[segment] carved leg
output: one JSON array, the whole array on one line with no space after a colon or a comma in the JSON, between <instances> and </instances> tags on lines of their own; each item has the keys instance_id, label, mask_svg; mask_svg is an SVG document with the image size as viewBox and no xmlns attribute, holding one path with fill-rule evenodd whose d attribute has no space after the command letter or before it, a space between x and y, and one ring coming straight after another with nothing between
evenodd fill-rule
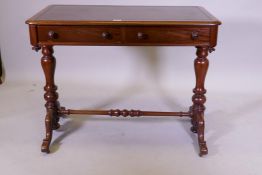
<instances>
[{"instance_id":1,"label":"carved leg","mask_svg":"<svg viewBox=\"0 0 262 175\"><path fill-rule=\"evenodd\" d=\"M191 130L193 133L197 133L197 120L196 115L193 109L193 106L191 106L189 110L189 111L191 115L191 123L192 125Z\"/></svg>"},{"instance_id":2,"label":"carved leg","mask_svg":"<svg viewBox=\"0 0 262 175\"><path fill-rule=\"evenodd\" d=\"M194 89L193 90L194 94L192 98L193 103L192 110L193 114L192 117L193 125L192 130L194 131L196 130L198 135L198 139L200 150L199 156L205 155L209 152L208 151L205 140L204 139L204 129L205 125L204 120L204 114L205 108L204 103L206 102L206 98L205 96L206 90L204 87L205 79L208 68L209 62L207 58L208 52L209 47L197 47L197 57L194 62L195 71L196 79L196 85Z\"/></svg>"},{"instance_id":3,"label":"carved leg","mask_svg":"<svg viewBox=\"0 0 262 175\"><path fill-rule=\"evenodd\" d=\"M53 111L51 110L47 110L46 118L45 119L46 135L45 139L43 139L42 148L41 146L41 151L44 152L48 153L50 152L49 148L52 138L52 127L51 127L53 123L52 121L53 117Z\"/></svg>"},{"instance_id":4,"label":"carved leg","mask_svg":"<svg viewBox=\"0 0 262 175\"><path fill-rule=\"evenodd\" d=\"M47 112L45 120L46 132L46 137L43 141L42 148L41 147L42 152L50 153L49 148L51 142L52 136L52 131L53 129L57 129L59 127L58 120L59 122L58 111L59 102L57 101L58 97L58 93L56 92L57 88L54 82L54 77L56 62L55 58L53 56L53 50L52 46L49 46L45 45L43 46L42 47L42 52L43 56L41 60L41 64L45 75L46 83L45 87L44 88L45 92L44 97L46 101L45 107L46 107Z\"/></svg>"},{"instance_id":5,"label":"carved leg","mask_svg":"<svg viewBox=\"0 0 262 175\"><path fill-rule=\"evenodd\" d=\"M198 113L197 114L197 120L198 124L197 122L198 128L197 126L198 139L200 150L200 151L199 155L202 156L208 154L208 149L206 143L206 141L204 139L204 129L205 125L204 118L204 112L200 112Z\"/></svg>"},{"instance_id":6,"label":"carved leg","mask_svg":"<svg viewBox=\"0 0 262 175\"><path fill-rule=\"evenodd\" d=\"M60 110L60 105L59 101L56 101L56 109L54 114L54 118L53 116L54 120L52 127L53 125L52 129L54 130L58 130L56 129L60 128L59 119L60 119L59 116L60 116L58 112L59 108Z\"/></svg>"}]
</instances>

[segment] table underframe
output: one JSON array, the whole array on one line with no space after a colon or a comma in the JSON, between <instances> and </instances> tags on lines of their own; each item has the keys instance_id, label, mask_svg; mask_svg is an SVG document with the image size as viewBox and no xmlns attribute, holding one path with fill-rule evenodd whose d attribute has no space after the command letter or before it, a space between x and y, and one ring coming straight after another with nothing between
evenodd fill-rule
<instances>
[{"instance_id":1,"label":"table underframe","mask_svg":"<svg viewBox=\"0 0 262 175\"><path fill-rule=\"evenodd\" d=\"M43 56L42 55L41 64L45 75L46 83L44 87L45 92L44 97L46 101L45 108L46 106L46 115L45 119L46 135L43 141L41 148L42 152L50 153L50 144L52 140L52 132L60 127L59 120L63 115L77 114L90 115L106 115L119 117L120 116L126 117L129 116L133 117L148 116L171 116L186 117L190 117L192 125L191 130L192 132L197 134L198 138L199 149L200 149L199 155L202 156L208 153L206 142L204 138L205 123L204 118L204 114L205 108L204 103L207 101L205 96L206 90L204 85L209 63L207 57L209 52L214 50L208 46L196 46L197 50L196 53L197 57L194 61L194 67L196 80L196 84L193 90L192 102L194 103L190 106L188 111L184 112L168 112L152 111L130 110L125 109L123 110L116 109L106 110L84 110L66 109L65 107L61 107L58 98L57 87L54 80L56 61L55 57L53 55L53 45L42 45L39 49L41 48Z\"/></svg>"}]
</instances>

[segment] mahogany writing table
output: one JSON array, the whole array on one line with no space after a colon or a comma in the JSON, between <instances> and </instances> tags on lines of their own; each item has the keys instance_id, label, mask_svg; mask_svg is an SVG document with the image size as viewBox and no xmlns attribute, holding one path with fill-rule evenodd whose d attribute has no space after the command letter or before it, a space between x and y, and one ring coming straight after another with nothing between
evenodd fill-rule
<instances>
[{"instance_id":1,"label":"mahogany writing table","mask_svg":"<svg viewBox=\"0 0 262 175\"><path fill-rule=\"evenodd\" d=\"M144 116L169 116L190 117L192 124L191 131L198 134L198 142L200 149L200 156L207 154L208 151L204 137L204 114L205 108L204 104L206 101L204 83L209 63L207 58L208 52L212 52L217 42L218 26L222 23L201 7L191 6L101 6L79 5L50 5L25 22L29 24L30 40L34 50L42 49L42 55L41 63L45 76L46 81L44 97L46 101L45 107L47 112L45 120L46 132L46 136L43 141L42 148L42 152L49 153L49 148L52 138L52 131L59 128L59 119L61 115L80 114L92 115L129 116L133 117ZM56 60L53 54L53 45L74 45L97 46L195 46L197 50L196 53L197 57L194 62L196 81L196 85L193 90L192 105L187 112L161 112L155 111L125 110L74 110L61 107L58 101L57 87L55 84L54 79Z\"/></svg>"}]
</instances>

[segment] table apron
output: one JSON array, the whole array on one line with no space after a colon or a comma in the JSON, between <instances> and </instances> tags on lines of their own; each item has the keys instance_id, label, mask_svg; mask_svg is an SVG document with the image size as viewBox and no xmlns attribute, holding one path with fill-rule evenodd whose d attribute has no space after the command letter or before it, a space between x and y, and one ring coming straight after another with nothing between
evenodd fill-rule
<instances>
[{"instance_id":1,"label":"table apron","mask_svg":"<svg viewBox=\"0 0 262 175\"><path fill-rule=\"evenodd\" d=\"M34 45L72 45L95 46L209 46L213 47L216 45L217 31L217 26L165 26L167 27L159 26L127 26L123 27L119 26L50 26L46 25L42 26L35 26L35 30L30 30L32 39L33 38L35 39L30 42Z\"/></svg>"}]
</instances>

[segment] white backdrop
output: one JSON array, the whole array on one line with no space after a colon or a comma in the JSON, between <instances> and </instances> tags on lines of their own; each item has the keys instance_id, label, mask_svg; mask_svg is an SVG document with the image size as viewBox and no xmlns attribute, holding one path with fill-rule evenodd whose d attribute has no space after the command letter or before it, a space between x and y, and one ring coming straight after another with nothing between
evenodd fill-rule
<instances>
[{"instance_id":1,"label":"white backdrop","mask_svg":"<svg viewBox=\"0 0 262 175\"><path fill-rule=\"evenodd\" d=\"M262 1L258 0L150 0L59 0L55 1L47 0L0 0L0 45L3 63L6 73L6 81L0 88L0 158L1 172L8 175L49 174L62 174L66 175L79 174L99 175L103 174L126 175L159 175L190 174L215 175L228 174L261 175L262 153L261 149L262 141L261 115L262 111L262 63L261 50L262 42L261 38L262 24ZM223 22L219 29L218 44L215 52L209 55L210 67L207 77L206 85L207 91L206 136L210 154L201 160L198 156L197 138L189 131L190 122L186 120L176 120L172 118L106 119L93 116L80 118L69 118L61 121L62 128L54 134L50 155L40 154L40 145L44 135L44 107L43 92L44 78L40 64L41 52L36 53L30 49L28 27L24 21L46 6L53 3L58 4L137 5L191 5L203 6L215 16ZM154 110L187 110L191 102L192 90L195 83L193 64L195 57L195 48L189 47L74 47L56 46L55 55L57 59L56 80L62 104L67 107L78 108L118 108Z\"/></svg>"}]
</instances>

